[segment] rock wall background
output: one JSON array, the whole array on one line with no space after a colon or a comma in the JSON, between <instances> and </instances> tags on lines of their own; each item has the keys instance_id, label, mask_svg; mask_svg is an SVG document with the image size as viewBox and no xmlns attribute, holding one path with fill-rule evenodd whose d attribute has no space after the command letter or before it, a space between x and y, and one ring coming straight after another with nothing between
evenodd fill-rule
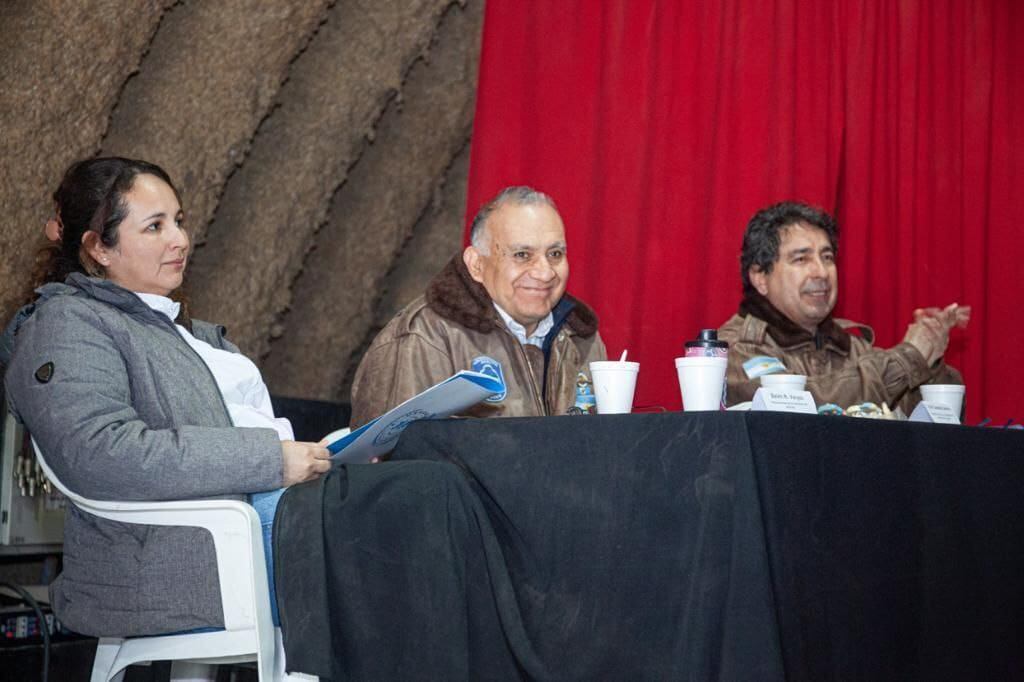
<instances>
[{"instance_id":1,"label":"rock wall background","mask_svg":"<svg viewBox=\"0 0 1024 682\"><path fill-rule=\"evenodd\" d=\"M0 3L0 317L5 321L18 306L52 206L50 196L66 166L80 157L114 154L144 158L161 164L177 182L196 246L186 282L194 317L225 323L233 340L260 365L273 394L347 402L350 379L365 347L390 316L422 291L427 281L460 246L483 0L210 0L37 0Z\"/></svg>"}]
</instances>

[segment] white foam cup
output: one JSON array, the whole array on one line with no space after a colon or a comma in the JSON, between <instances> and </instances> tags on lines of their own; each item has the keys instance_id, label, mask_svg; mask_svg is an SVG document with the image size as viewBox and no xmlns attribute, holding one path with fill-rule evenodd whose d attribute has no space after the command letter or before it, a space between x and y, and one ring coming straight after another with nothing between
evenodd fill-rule
<instances>
[{"instance_id":1,"label":"white foam cup","mask_svg":"<svg viewBox=\"0 0 1024 682\"><path fill-rule=\"evenodd\" d=\"M595 361L589 363L594 389L597 410L598 414L622 414L631 412L640 363L630 361Z\"/></svg>"},{"instance_id":2,"label":"white foam cup","mask_svg":"<svg viewBox=\"0 0 1024 682\"><path fill-rule=\"evenodd\" d=\"M801 391L805 390L807 376L796 374L769 374L760 376L760 382L763 388L773 388L778 390Z\"/></svg>"},{"instance_id":3,"label":"white foam cup","mask_svg":"<svg viewBox=\"0 0 1024 682\"><path fill-rule=\"evenodd\" d=\"M722 357L690 356L675 359L682 399L685 411L709 411L721 409L721 404L725 382L726 371L728 360Z\"/></svg>"},{"instance_id":4,"label":"white foam cup","mask_svg":"<svg viewBox=\"0 0 1024 682\"><path fill-rule=\"evenodd\" d=\"M965 386L954 384L926 384L920 386L921 393L923 398L926 402L944 404L949 406L958 418L961 413L962 405L965 392Z\"/></svg>"}]
</instances>

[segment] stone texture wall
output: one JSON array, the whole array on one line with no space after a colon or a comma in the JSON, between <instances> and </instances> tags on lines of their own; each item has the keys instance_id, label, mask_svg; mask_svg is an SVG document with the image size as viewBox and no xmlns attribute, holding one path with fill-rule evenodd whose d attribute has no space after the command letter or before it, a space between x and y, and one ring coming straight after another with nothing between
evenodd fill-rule
<instances>
[{"instance_id":1,"label":"stone texture wall","mask_svg":"<svg viewBox=\"0 0 1024 682\"><path fill-rule=\"evenodd\" d=\"M274 394L345 401L355 364L369 341L396 310L420 293L429 279L460 246L483 0L304 0L195 2L166 0L36 0L32 2L0 2L0 207L0 315L5 321L19 304L61 172L75 159L100 154L128 155L164 165L178 184L196 247L186 283L194 316L224 323L232 337L261 367Z\"/></svg>"}]
</instances>

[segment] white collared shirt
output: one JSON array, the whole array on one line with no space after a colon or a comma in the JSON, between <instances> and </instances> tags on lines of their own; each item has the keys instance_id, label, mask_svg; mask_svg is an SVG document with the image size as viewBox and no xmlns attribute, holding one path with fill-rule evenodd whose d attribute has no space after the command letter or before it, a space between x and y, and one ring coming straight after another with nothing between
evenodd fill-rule
<instances>
[{"instance_id":1,"label":"white collared shirt","mask_svg":"<svg viewBox=\"0 0 1024 682\"><path fill-rule=\"evenodd\" d=\"M242 354L218 349L195 337L184 327L175 323L177 331L209 368L224 400L233 424L237 427L264 428L274 429L278 434L280 440L295 440L291 424L287 419L275 417L268 390L256 365ZM155 311L164 315L174 322L180 311L180 304L166 297L153 294L135 292L138 297Z\"/></svg>"},{"instance_id":2,"label":"white collared shirt","mask_svg":"<svg viewBox=\"0 0 1024 682\"><path fill-rule=\"evenodd\" d=\"M516 321L495 302L491 301L507 327L522 345L533 345L539 348L543 348L544 339L553 327L553 316L551 312L539 322L533 334L527 337L526 330L524 326Z\"/></svg>"}]
</instances>

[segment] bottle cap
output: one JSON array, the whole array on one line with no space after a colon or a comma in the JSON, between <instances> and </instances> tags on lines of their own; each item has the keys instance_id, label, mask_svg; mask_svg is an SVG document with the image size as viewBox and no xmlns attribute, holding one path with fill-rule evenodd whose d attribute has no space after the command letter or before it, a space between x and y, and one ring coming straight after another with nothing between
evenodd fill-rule
<instances>
[{"instance_id":1,"label":"bottle cap","mask_svg":"<svg viewBox=\"0 0 1024 682\"><path fill-rule=\"evenodd\" d=\"M728 348L728 343L717 338L717 329L702 329L695 340L688 341L684 344L686 348L702 347L723 348Z\"/></svg>"}]
</instances>

